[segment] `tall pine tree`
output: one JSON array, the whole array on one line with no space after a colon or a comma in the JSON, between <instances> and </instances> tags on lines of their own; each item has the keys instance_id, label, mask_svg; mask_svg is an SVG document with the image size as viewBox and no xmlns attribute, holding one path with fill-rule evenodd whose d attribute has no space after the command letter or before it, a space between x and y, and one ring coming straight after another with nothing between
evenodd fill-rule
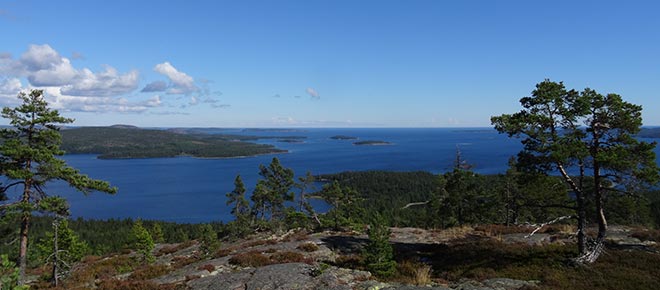
<instances>
[{"instance_id":1,"label":"tall pine tree","mask_svg":"<svg viewBox=\"0 0 660 290\"><path fill-rule=\"evenodd\" d=\"M22 92L17 96L23 103L14 108L5 107L2 111L2 117L9 119L12 128L0 129L0 150L2 175L6 177L9 182L2 191L12 187L20 187L21 194L17 201L3 204L4 210L15 211L20 214L20 220L19 271L22 283L24 277L27 264L28 238L31 218L34 211L38 209L40 203L49 198L44 186L49 182L56 180L62 180L74 188L86 194L93 190L111 193L115 193L116 189L104 181L92 179L69 166L63 160L56 157L65 154L60 148L61 138L59 131L59 126L73 122L73 119L62 117L57 110L50 109L44 98L42 90L32 90L27 94Z\"/></svg>"}]
</instances>

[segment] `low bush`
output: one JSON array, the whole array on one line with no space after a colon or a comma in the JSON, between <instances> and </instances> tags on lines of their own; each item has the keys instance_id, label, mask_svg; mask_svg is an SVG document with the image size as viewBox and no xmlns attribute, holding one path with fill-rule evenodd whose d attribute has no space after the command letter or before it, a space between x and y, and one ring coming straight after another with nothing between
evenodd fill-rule
<instances>
[{"instance_id":1,"label":"low bush","mask_svg":"<svg viewBox=\"0 0 660 290\"><path fill-rule=\"evenodd\" d=\"M310 263L310 261L306 259L304 255L300 253L287 251L288 252L280 252L272 254L270 258L271 259L271 263L275 264L290 263L299 263L303 262L306 263Z\"/></svg>"},{"instance_id":2,"label":"low bush","mask_svg":"<svg viewBox=\"0 0 660 290\"><path fill-rule=\"evenodd\" d=\"M307 243L303 243L298 246L297 249L307 252L313 252L318 250L319 248L319 246L312 242L305 242Z\"/></svg>"},{"instance_id":3,"label":"low bush","mask_svg":"<svg viewBox=\"0 0 660 290\"><path fill-rule=\"evenodd\" d=\"M217 250L212 256L212 258L217 259L217 258L221 258L227 256L232 252L231 250L226 248L224 248Z\"/></svg>"},{"instance_id":4,"label":"low bush","mask_svg":"<svg viewBox=\"0 0 660 290\"><path fill-rule=\"evenodd\" d=\"M257 267L264 266L270 264L270 258L260 252L256 251L249 251L251 252L242 253L234 255L233 257L229 259L229 263L233 265L237 265L243 267Z\"/></svg>"}]
</instances>

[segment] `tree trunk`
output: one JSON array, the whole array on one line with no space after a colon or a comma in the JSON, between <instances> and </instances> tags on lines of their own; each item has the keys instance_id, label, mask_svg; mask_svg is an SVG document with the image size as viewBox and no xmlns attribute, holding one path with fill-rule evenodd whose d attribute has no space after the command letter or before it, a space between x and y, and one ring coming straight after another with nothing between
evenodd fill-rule
<instances>
[{"instance_id":1,"label":"tree trunk","mask_svg":"<svg viewBox=\"0 0 660 290\"><path fill-rule=\"evenodd\" d=\"M29 205L31 193L30 190L32 182L31 177L25 180L23 196L21 202L23 206L22 211L21 224L20 235L19 258L19 284L24 285L26 281L25 273L27 266L28 235L29 231L31 212L28 205ZM28 160L25 166L29 169L31 164Z\"/></svg>"},{"instance_id":2,"label":"tree trunk","mask_svg":"<svg viewBox=\"0 0 660 290\"><path fill-rule=\"evenodd\" d=\"M28 212L24 212L21 219L20 239L19 258L19 284L24 286L25 282L25 275L27 264L27 258L28 236L30 216L32 214Z\"/></svg>"},{"instance_id":3,"label":"tree trunk","mask_svg":"<svg viewBox=\"0 0 660 290\"><path fill-rule=\"evenodd\" d=\"M586 229L586 219L585 198L583 192L576 192L577 208L577 228L578 255L581 256L585 254L587 249L586 246L586 237L585 233Z\"/></svg>"},{"instance_id":4,"label":"tree trunk","mask_svg":"<svg viewBox=\"0 0 660 290\"><path fill-rule=\"evenodd\" d=\"M54 257L52 273L54 281L54 286L57 287L58 285L58 266L59 260L58 253L59 255L58 242L58 231L59 221L57 220L53 222L54 230Z\"/></svg>"}]
</instances>

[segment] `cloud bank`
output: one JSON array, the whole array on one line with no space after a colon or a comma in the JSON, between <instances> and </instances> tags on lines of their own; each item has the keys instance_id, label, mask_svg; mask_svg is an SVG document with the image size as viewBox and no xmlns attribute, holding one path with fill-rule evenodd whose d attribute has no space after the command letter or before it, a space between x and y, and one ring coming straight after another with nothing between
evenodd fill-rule
<instances>
[{"instance_id":1,"label":"cloud bank","mask_svg":"<svg viewBox=\"0 0 660 290\"><path fill-rule=\"evenodd\" d=\"M204 98L213 102L199 102L201 98L211 94L204 92L211 91L207 87L203 90L195 84L193 77L179 70L167 61L154 66L153 70L167 79L167 81L158 80L150 82L139 91L140 73L136 70L121 72L109 65L104 65L102 70L95 72L88 68L76 68L70 59L63 56L48 44L41 45L31 45L19 57L15 58L9 53L0 53L0 105L12 105L17 103L16 95L21 91L34 88L44 90L53 108L66 111L97 112L112 112L141 113L151 109L164 106L166 101L175 102L184 96L187 100L182 107L194 106L200 103L204 103L213 108L217 107L219 101L208 97ZM164 93L168 95L181 95L168 101L160 95L144 96L149 93ZM77 60L83 58L82 54L74 52L72 58Z\"/></svg>"}]
</instances>

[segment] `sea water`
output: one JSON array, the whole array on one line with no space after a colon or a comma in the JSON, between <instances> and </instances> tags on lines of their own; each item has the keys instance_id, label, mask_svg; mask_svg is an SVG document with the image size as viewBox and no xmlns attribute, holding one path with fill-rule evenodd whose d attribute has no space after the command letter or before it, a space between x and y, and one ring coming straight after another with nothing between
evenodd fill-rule
<instances>
[{"instance_id":1,"label":"sea water","mask_svg":"<svg viewBox=\"0 0 660 290\"><path fill-rule=\"evenodd\" d=\"M242 158L206 159L187 157L165 158L100 160L94 155L67 155L63 158L72 166L91 177L108 181L119 189L115 195L93 192L86 196L60 182L49 184L45 190L50 194L64 196L70 202L72 217L103 219L112 218L136 218L186 222L228 221L232 219L225 195L234 188L233 179L240 174L250 194L259 176L259 164L268 165L274 157L278 157L283 165L294 170L297 177L303 176L308 171L315 175L352 171L377 170L400 171L426 171L439 174L452 169L458 151L475 172L486 174L504 173L507 168L507 160L521 149L520 140L511 139L490 128L429 128L310 129L305 129L277 130L206 129L206 133L272 136L304 136L303 143L287 143L277 139L259 139L259 143L272 144L279 148L288 150L288 153L264 155ZM374 140L389 142L389 145L353 145L354 141ZM336 135L345 135L359 138L356 140L336 140L329 138ZM328 208L321 200L314 200L314 206L321 211Z\"/></svg>"}]
</instances>

